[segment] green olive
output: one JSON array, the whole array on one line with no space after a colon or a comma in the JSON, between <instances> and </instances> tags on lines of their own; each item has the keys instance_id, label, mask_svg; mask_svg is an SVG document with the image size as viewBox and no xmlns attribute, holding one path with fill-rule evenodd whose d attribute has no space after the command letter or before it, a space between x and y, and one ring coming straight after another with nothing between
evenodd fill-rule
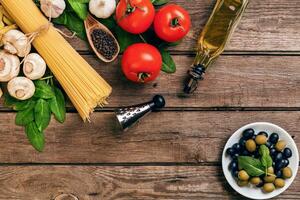
<instances>
[{"instance_id":1,"label":"green olive","mask_svg":"<svg viewBox=\"0 0 300 200\"><path fill-rule=\"evenodd\" d=\"M281 178L276 178L274 182L275 187L280 188L284 187L285 185L285 181Z\"/></svg>"},{"instance_id":2,"label":"green olive","mask_svg":"<svg viewBox=\"0 0 300 200\"><path fill-rule=\"evenodd\" d=\"M285 179L293 177L292 176L292 171L290 167L285 167L284 169L283 167L282 173L283 171L283 176Z\"/></svg>"},{"instance_id":3,"label":"green olive","mask_svg":"<svg viewBox=\"0 0 300 200\"><path fill-rule=\"evenodd\" d=\"M280 152L283 151L286 145L286 142L284 140L280 140L276 143L275 148L276 150Z\"/></svg>"},{"instance_id":4,"label":"green olive","mask_svg":"<svg viewBox=\"0 0 300 200\"><path fill-rule=\"evenodd\" d=\"M275 190L275 187L273 183L265 183L263 186L263 190L265 193L269 193Z\"/></svg>"},{"instance_id":5,"label":"green olive","mask_svg":"<svg viewBox=\"0 0 300 200\"><path fill-rule=\"evenodd\" d=\"M261 145L265 144L267 141L267 137L264 135L257 135L255 139L256 144Z\"/></svg>"},{"instance_id":6,"label":"green olive","mask_svg":"<svg viewBox=\"0 0 300 200\"><path fill-rule=\"evenodd\" d=\"M256 144L254 140L252 139L248 139L250 140L247 140L245 145L247 150L250 152L254 152L256 149Z\"/></svg>"},{"instance_id":7,"label":"green olive","mask_svg":"<svg viewBox=\"0 0 300 200\"><path fill-rule=\"evenodd\" d=\"M253 177L250 179L250 183L254 185L258 185L262 180L258 177Z\"/></svg>"},{"instance_id":8,"label":"green olive","mask_svg":"<svg viewBox=\"0 0 300 200\"><path fill-rule=\"evenodd\" d=\"M267 183L273 183L276 177L275 175L269 175L264 177L264 181Z\"/></svg>"},{"instance_id":9,"label":"green olive","mask_svg":"<svg viewBox=\"0 0 300 200\"><path fill-rule=\"evenodd\" d=\"M238 180L237 184L241 187L246 186L248 185L248 181L246 181Z\"/></svg>"},{"instance_id":10,"label":"green olive","mask_svg":"<svg viewBox=\"0 0 300 200\"><path fill-rule=\"evenodd\" d=\"M239 170L238 176L239 180L246 181L248 181L249 177L249 176L245 170L241 170L240 172Z\"/></svg>"},{"instance_id":11,"label":"green olive","mask_svg":"<svg viewBox=\"0 0 300 200\"><path fill-rule=\"evenodd\" d=\"M270 174L274 174L274 168L273 167L269 167L267 170L267 173Z\"/></svg>"}]
</instances>

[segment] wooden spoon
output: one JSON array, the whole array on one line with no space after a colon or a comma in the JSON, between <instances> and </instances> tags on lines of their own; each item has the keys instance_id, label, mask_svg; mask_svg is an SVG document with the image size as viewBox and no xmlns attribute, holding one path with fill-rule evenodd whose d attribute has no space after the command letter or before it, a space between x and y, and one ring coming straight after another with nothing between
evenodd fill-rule
<instances>
[{"instance_id":1,"label":"wooden spoon","mask_svg":"<svg viewBox=\"0 0 300 200\"><path fill-rule=\"evenodd\" d=\"M93 50L96 54L98 58L105 62L111 62L116 59L120 51L120 47L118 42L117 40L112 33L108 28L98 21L91 15L89 14L87 18L84 22L87 35L89 43ZM117 49L111 59L108 59L99 52L95 46L95 45L92 39L92 34L94 30L101 30L105 32L109 35L111 36L111 38L115 43L117 47Z\"/></svg>"}]
</instances>

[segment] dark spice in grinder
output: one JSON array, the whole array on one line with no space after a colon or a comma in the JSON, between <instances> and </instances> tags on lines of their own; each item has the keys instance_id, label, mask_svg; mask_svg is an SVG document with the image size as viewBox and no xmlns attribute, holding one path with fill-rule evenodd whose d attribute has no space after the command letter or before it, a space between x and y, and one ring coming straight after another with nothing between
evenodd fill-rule
<instances>
[{"instance_id":1,"label":"dark spice in grinder","mask_svg":"<svg viewBox=\"0 0 300 200\"><path fill-rule=\"evenodd\" d=\"M112 59L114 55L118 53L118 47L114 38L108 33L100 29L94 29L91 34L92 41L94 45L97 50L105 59L110 60Z\"/></svg>"}]
</instances>

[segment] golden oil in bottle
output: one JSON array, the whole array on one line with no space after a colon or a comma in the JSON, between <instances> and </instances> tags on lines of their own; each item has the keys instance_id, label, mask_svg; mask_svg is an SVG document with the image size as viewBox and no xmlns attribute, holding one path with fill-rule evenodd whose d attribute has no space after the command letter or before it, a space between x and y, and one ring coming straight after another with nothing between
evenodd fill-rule
<instances>
[{"instance_id":1,"label":"golden oil in bottle","mask_svg":"<svg viewBox=\"0 0 300 200\"><path fill-rule=\"evenodd\" d=\"M206 69L224 50L226 45L239 22L243 13L248 4L248 0L217 0L216 4L213 11L200 36L197 45L197 53L192 68L189 72L189 79L185 86L184 91L186 93L193 93L196 89L198 80L203 79L202 76Z\"/></svg>"}]
</instances>

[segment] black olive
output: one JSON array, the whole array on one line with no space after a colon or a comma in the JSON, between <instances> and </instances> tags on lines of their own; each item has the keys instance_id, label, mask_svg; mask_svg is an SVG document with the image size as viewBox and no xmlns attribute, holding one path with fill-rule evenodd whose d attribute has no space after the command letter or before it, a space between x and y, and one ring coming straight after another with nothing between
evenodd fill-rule
<instances>
[{"instance_id":1,"label":"black olive","mask_svg":"<svg viewBox=\"0 0 300 200\"><path fill-rule=\"evenodd\" d=\"M253 156L256 158L259 158L260 157L259 150L255 150L257 151L253 152Z\"/></svg>"},{"instance_id":2,"label":"black olive","mask_svg":"<svg viewBox=\"0 0 300 200\"><path fill-rule=\"evenodd\" d=\"M277 152L275 148L271 148L270 150L270 154L272 157L276 155Z\"/></svg>"},{"instance_id":3,"label":"black olive","mask_svg":"<svg viewBox=\"0 0 300 200\"><path fill-rule=\"evenodd\" d=\"M244 156L250 156L251 155L250 152L245 149L245 150L242 151L241 155Z\"/></svg>"},{"instance_id":4,"label":"black olive","mask_svg":"<svg viewBox=\"0 0 300 200\"><path fill-rule=\"evenodd\" d=\"M282 171L283 170L279 170L275 171L275 173L276 177L281 178L283 174Z\"/></svg>"},{"instance_id":5,"label":"black olive","mask_svg":"<svg viewBox=\"0 0 300 200\"><path fill-rule=\"evenodd\" d=\"M279 139L279 135L276 133L272 133L270 136L269 140L272 144L276 144L277 143Z\"/></svg>"},{"instance_id":6,"label":"black olive","mask_svg":"<svg viewBox=\"0 0 300 200\"><path fill-rule=\"evenodd\" d=\"M276 170L280 170L285 167L285 161L283 160L278 160L280 161L276 161L275 168Z\"/></svg>"},{"instance_id":7,"label":"black olive","mask_svg":"<svg viewBox=\"0 0 300 200\"><path fill-rule=\"evenodd\" d=\"M275 157L275 162L277 162L283 159L283 154L280 152L278 152Z\"/></svg>"},{"instance_id":8,"label":"black olive","mask_svg":"<svg viewBox=\"0 0 300 200\"><path fill-rule=\"evenodd\" d=\"M268 134L266 132L262 131L257 134L259 135L265 135L268 139Z\"/></svg>"},{"instance_id":9,"label":"black olive","mask_svg":"<svg viewBox=\"0 0 300 200\"><path fill-rule=\"evenodd\" d=\"M238 177L238 175L239 171L237 170L235 171L231 171L232 176L236 178Z\"/></svg>"},{"instance_id":10,"label":"black olive","mask_svg":"<svg viewBox=\"0 0 300 200\"><path fill-rule=\"evenodd\" d=\"M226 151L227 155L232 156L235 154L235 150L232 148L228 148Z\"/></svg>"},{"instance_id":11,"label":"black olive","mask_svg":"<svg viewBox=\"0 0 300 200\"><path fill-rule=\"evenodd\" d=\"M290 158L292 156L292 152L290 148L285 148L283 152L284 157L286 158Z\"/></svg>"},{"instance_id":12,"label":"black olive","mask_svg":"<svg viewBox=\"0 0 300 200\"><path fill-rule=\"evenodd\" d=\"M264 185L264 181L261 181L260 183L255 186L257 187L262 187Z\"/></svg>"},{"instance_id":13,"label":"black olive","mask_svg":"<svg viewBox=\"0 0 300 200\"><path fill-rule=\"evenodd\" d=\"M241 139L240 137L239 144L243 147L245 147L246 139L242 137Z\"/></svg>"},{"instance_id":14,"label":"black olive","mask_svg":"<svg viewBox=\"0 0 300 200\"><path fill-rule=\"evenodd\" d=\"M244 130L243 133L243 138L247 140L252 138L254 134L254 130L251 128Z\"/></svg>"},{"instance_id":15,"label":"black olive","mask_svg":"<svg viewBox=\"0 0 300 200\"><path fill-rule=\"evenodd\" d=\"M287 167L289 164L289 160L287 159L283 159L284 163L284 167Z\"/></svg>"},{"instance_id":16,"label":"black olive","mask_svg":"<svg viewBox=\"0 0 300 200\"><path fill-rule=\"evenodd\" d=\"M231 163L229 165L229 169L232 171L237 171L238 169L238 164L236 160L235 160L231 161Z\"/></svg>"},{"instance_id":17,"label":"black olive","mask_svg":"<svg viewBox=\"0 0 300 200\"><path fill-rule=\"evenodd\" d=\"M236 153L230 157L235 160L236 160L239 155L240 154Z\"/></svg>"},{"instance_id":18,"label":"black olive","mask_svg":"<svg viewBox=\"0 0 300 200\"><path fill-rule=\"evenodd\" d=\"M242 146L238 143L236 143L231 147L236 151L234 152L238 152L238 153L242 150Z\"/></svg>"},{"instance_id":19,"label":"black olive","mask_svg":"<svg viewBox=\"0 0 300 200\"><path fill-rule=\"evenodd\" d=\"M271 142L267 141L265 145L269 148L271 148L273 144Z\"/></svg>"}]
</instances>

